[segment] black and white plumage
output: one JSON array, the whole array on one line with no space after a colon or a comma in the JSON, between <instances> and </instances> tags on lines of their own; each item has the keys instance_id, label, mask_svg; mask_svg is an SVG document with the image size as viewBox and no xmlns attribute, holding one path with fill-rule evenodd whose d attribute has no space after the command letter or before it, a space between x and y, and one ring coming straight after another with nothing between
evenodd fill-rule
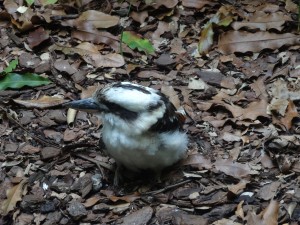
<instances>
[{"instance_id":1,"label":"black and white plumage","mask_svg":"<svg viewBox=\"0 0 300 225\"><path fill-rule=\"evenodd\" d=\"M102 135L104 144L106 145L107 151L118 163L133 171L148 169L158 172L164 168L173 164L182 158L187 148L187 136L182 127L183 123L182 118L177 112L173 104L168 100L166 96L157 90L128 82L118 82L97 90L91 98L66 103L65 105L70 108L92 112L101 118L103 124Z\"/></svg>"}]
</instances>

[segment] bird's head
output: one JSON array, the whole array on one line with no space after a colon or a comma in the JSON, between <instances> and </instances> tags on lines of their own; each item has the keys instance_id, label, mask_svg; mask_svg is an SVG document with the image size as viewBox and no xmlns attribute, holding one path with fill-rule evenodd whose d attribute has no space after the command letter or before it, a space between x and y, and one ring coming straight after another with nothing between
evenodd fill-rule
<instances>
[{"instance_id":1,"label":"bird's head","mask_svg":"<svg viewBox=\"0 0 300 225\"><path fill-rule=\"evenodd\" d=\"M154 89L136 84L128 82L117 82L119 83L114 83L96 91L91 98L74 101L69 102L64 104L65 107L85 111L96 114L101 114L103 115L108 114L113 115L119 117L124 120L128 121L132 121L143 115L149 114L157 119L162 118L166 110L167 104L168 102L174 112L175 108L168 100L165 95Z\"/></svg>"}]
</instances>

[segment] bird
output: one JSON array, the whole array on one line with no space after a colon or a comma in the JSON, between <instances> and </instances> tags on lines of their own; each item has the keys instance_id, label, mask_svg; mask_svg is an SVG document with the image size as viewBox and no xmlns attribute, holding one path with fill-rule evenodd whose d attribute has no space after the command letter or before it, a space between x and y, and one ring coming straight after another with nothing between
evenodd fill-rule
<instances>
[{"instance_id":1,"label":"bird","mask_svg":"<svg viewBox=\"0 0 300 225\"><path fill-rule=\"evenodd\" d=\"M102 137L107 153L116 161L117 167L114 180L115 185L118 185L121 167L123 166L130 171L137 172L144 170L149 170L158 174L165 168L174 164L184 157L187 150L188 140L187 133L183 130L184 119L185 117L177 111L175 107L164 94L158 90L148 87L133 83L124 81L125 82L115 82L96 90L91 98L72 101L65 103L65 107L88 112L98 116L101 120L103 125L102 130Z\"/></svg>"}]
</instances>

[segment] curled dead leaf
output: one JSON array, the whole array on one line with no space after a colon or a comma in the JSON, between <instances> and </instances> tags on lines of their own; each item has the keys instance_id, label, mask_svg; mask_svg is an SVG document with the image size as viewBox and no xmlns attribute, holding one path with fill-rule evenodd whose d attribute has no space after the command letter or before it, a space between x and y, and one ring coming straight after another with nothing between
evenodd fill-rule
<instances>
[{"instance_id":1,"label":"curled dead leaf","mask_svg":"<svg viewBox=\"0 0 300 225\"><path fill-rule=\"evenodd\" d=\"M74 123L77 112L77 110L70 108L69 108L67 112L67 123L69 126Z\"/></svg>"}]
</instances>

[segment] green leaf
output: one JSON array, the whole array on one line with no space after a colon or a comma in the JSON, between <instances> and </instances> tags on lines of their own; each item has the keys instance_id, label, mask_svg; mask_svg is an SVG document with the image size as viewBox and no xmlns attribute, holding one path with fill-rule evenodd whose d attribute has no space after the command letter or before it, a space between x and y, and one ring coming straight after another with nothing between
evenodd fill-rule
<instances>
[{"instance_id":1,"label":"green leaf","mask_svg":"<svg viewBox=\"0 0 300 225\"><path fill-rule=\"evenodd\" d=\"M13 73L9 73L5 75L4 78L0 78L0 90L4 90L8 88L18 89L24 86L28 86L33 87L44 85L51 83L51 81L47 78L45 78L36 74L32 73L21 74Z\"/></svg>"},{"instance_id":2,"label":"green leaf","mask_svg":"<svg viewBox=\"0 0 300 225\"><path fill-rule=\"evenodd\" d=\"M54 4L59 0L47 0L47 3L50 4Z\"/></svg>"},{"instance_id":3,"label":"green leaf","mask_svg":"<svg viewBox=\"0 0 300 225\"><path fill-rule=\"evenodd\" d=\"M150 54L154 53L155 49L148 39L144 39L142 38L135 33L133 32L128 31L124 31L122 35L122 42L123 42L128 45L131 49L136 49L136 48L140 51L144 51L145 53Z\"/></svg>"},{"instance_id":4,"label":"green leaf","mask_svg":"<svg viewBox=\"0 0 300 225\"><path fill-rule=\"evenodd\" d=\"M6 68L5 68L3 72L8 73L12 72L16 67L18 64L18 60L16 59L14 60L12 60Z\"/></svg>"},{"instance_id":5,"label":"green leaf","mask_svg":"<svg viewBox=\"0 0 300 225\"><path fill-rule=\"evenodd\" d=\"M59 1L57 0L40 0L40 3L44 6L57 3Z\"/></svg>"},{"instance_id":6,"label":"green leaf","mask_svg":"<svg viewBox=\"0 0 300 225\"><path fill-rule=\"evenodd\" d=\"M34 2L34 0L25 0L28 6L31 6Z\"/></svg>"}]
</instances>

